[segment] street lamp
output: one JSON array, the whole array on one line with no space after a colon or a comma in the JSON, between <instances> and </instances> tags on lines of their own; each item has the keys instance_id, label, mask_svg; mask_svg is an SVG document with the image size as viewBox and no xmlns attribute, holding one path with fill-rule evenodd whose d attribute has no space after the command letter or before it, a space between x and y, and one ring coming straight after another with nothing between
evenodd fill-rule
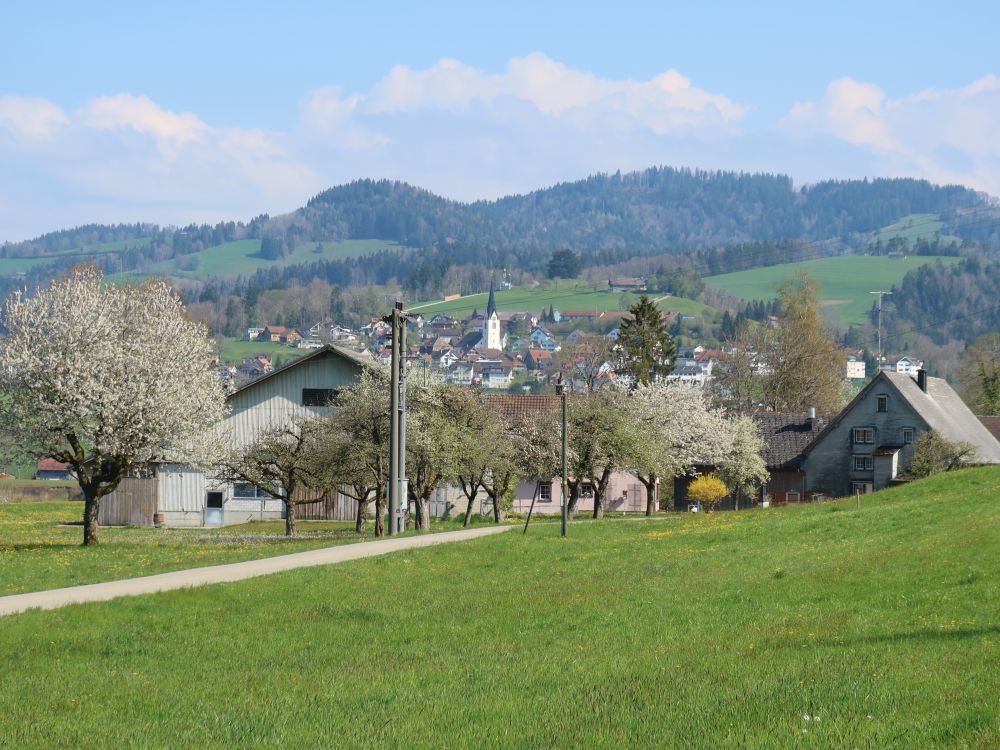
<instances>
[{"instance_id":1,"label":"street lamp","mask_svg":"<svg viewBox=\"0 0 1000 750\"><path fill-rule=\"evenodd\" d=\"M567 395L565 383L560 372L558 380L555 385L556 394L561 398L562 432L561 467L561 536L567 537L567 500L568 488L567 465Z\"/></svg>"}]
</instances>

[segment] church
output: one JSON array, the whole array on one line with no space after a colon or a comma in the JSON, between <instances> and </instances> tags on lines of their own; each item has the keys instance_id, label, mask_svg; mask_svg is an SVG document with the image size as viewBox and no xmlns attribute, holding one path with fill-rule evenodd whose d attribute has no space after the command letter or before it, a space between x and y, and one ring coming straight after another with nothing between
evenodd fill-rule
<instances>
[{"instance_id":1,"label":"church","mask_svg":"<svg viewBox=\"0 0 1000 750\"><path fill-rule=\"evenodd\" d=\"M494 281L491 281L488 303L482 326L482 335L475 348L495 350L503 350L506 343L506 335L501 332L501 322L497 313L495 299L495 288Z\"/></svg>"}]
</instances>

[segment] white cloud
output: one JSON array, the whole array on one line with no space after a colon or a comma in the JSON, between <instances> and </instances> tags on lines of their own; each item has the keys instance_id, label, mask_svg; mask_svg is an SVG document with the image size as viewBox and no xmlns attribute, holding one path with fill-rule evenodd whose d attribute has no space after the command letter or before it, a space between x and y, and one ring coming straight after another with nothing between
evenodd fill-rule
<instances>
[{"instance_id":1,"label":"white cloud","mask_svg":"<svg viewBox=\"0 0 1000 750\"><path fill-rule=\"evenodd\" d=\"M746 116L747 108L720 94L713 94L697 88L676 70L669 70L646 81L604 79L587 72L573 69L539 52L510 60L503 74L489 74L452 59L443 59L428 69L416 70L399 64L376 86L362 107L365 112L376 114L426 111L465 112L477 104L491 106L494 110L504 107L506 99L529 104L538 112L582 127L607 126L613 121L618 128L646 129L660 135L694 131L706 127L729 127Z\"/></svg>"},{"instance_id":2,"label":"white cloud","mask_svg":"<svg viewBox=\"0 0 1000 750\"><path fill-rule=\"evenodd\" d=\"M176 113L164 109L145 96L135 96L128 94L119 94L114 96L101 96L90 100L77 112L77 119L82 125L99 130L130 129L136 132L179 144L203 140L210 129L202 120L192 113Z\"/></svg>"},{"instance_id":3,"label":"white cloud","mask_svg":"<svg viewBox=\"0 0 1000 750\"><path fill-rule=\"evenodd\" d=\"M994 75L987 75L965 86L946 89L926 89L915 94L891 99L876 85L845 78L830 82L823 97L817 101L795 104L780 124L781 131L802 138L829 137L863 148L868 154L871 174L912 175L936 181L960 183L1000 195L1000 80Z\"/></svg>"},{"instance_id":4,"label":"white cloud","mask_svg":"<svg viewBox=\"0 0 1000 750\"><path fill-rule=\"evenodd\" d=\"M8 96L0 96L0 127L17 137L26 140L47 140L53 137L59 129L70 122L66 114L59 106L45 99Z\"/></svg>"}]
</instances>

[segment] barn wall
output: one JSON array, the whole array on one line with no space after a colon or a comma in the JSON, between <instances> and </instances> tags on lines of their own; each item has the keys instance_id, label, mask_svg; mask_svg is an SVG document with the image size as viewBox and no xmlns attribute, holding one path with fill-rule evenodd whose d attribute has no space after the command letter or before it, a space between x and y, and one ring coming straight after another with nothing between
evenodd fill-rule
<instances>
[{"instance_id":1,"label":"barn wall","mask_svg":"<svg viewBox=\"0 0 1000 750\"><path fill-rule=\"evenodd\" d=\"M236 446L250 442L263 430L276 426L289 424L296 417L312 415L323 415L329 412L328 407L307 407L302 405L302 389L307 388L342 388L356 382L360 373L360 365L334 353L326 353L259 382L230 396L231 411L222 424L222 429L227 431Z\"/></svg>"}]
</instances>

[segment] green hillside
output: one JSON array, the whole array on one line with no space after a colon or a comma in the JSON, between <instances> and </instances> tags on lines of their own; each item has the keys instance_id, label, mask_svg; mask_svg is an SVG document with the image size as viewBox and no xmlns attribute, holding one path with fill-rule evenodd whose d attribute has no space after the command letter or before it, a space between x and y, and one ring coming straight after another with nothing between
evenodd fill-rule
<instances>
[{"instance_id":1,"label":"green hillside","mask_svg":"<svg viewBox=\"0 0 1000 750\"><path fill-rule=\"evenodd\" d=\"M303 264L324 260L359 257L388 249L401 248L396 242L377 240L348 240L337 242L306 243L298 245L295 250L280 260L271 260L259 257L260 240L239 240L208 248L202 251L180 256L153 264L145 272L150 275L162 275L186 278L231 277L242 275L251 275L259 269Z\"/></svg>"},{"instance_id":2,"label":"green hillside","mask_svg":"<svg viewBox=\"0 0 1000 750\"><path fill-rule=\"evenodd\" d=\"M495 293L497 307L500 312L539 312L551 306L560 311L576 310L597 311L623 311L639 299L637 294L612 292L605 288L597 289L579 282L552 282L535 287L529 286L514 287L508 291L499 291ZM465 296L456 300L418 303L407 309L427 316L442 313L461 318L469 315L475 310L484 311L488 301L488 293ZM652 297L659 300L660 309L695 315L714 315L715 309L693 300L654 293Z\"/></svg>"},{"instance_id":3,"label":"green hillside","mask_svg":"<svg viewBox=\"0 0 1000 750\"><path fill-rule=\"evenodd\" d=\"M4 618L0 647L0 706L10 747L487 747L994 748L1000 744L1000 612L1000 468L985 468L944 475L861 499L778 509L573 524L563 540L555 523L464 543L418 549L334 566L305 569L253 580Z\"/></svg>"},{"instance_id":4,"label":"green hillside","mask_svg":"<svg viewBox=\"0 0 1000 750\"><path fill-rule=\"evenodd\" d=\"M873 296L868 292L879 290L888 290L900 282L907 272L926 264L940 262L948 264L956 263L961 259L953 257L909 256L905 258L895 258L868 256L840 256L765 267L705 278L707 284L745 300L772 299L783 280L799 269L805 270L822 284L821 300L834 319L843 325L858 324L864 321L871 309Z\"/></svg>"}]
</instances>

